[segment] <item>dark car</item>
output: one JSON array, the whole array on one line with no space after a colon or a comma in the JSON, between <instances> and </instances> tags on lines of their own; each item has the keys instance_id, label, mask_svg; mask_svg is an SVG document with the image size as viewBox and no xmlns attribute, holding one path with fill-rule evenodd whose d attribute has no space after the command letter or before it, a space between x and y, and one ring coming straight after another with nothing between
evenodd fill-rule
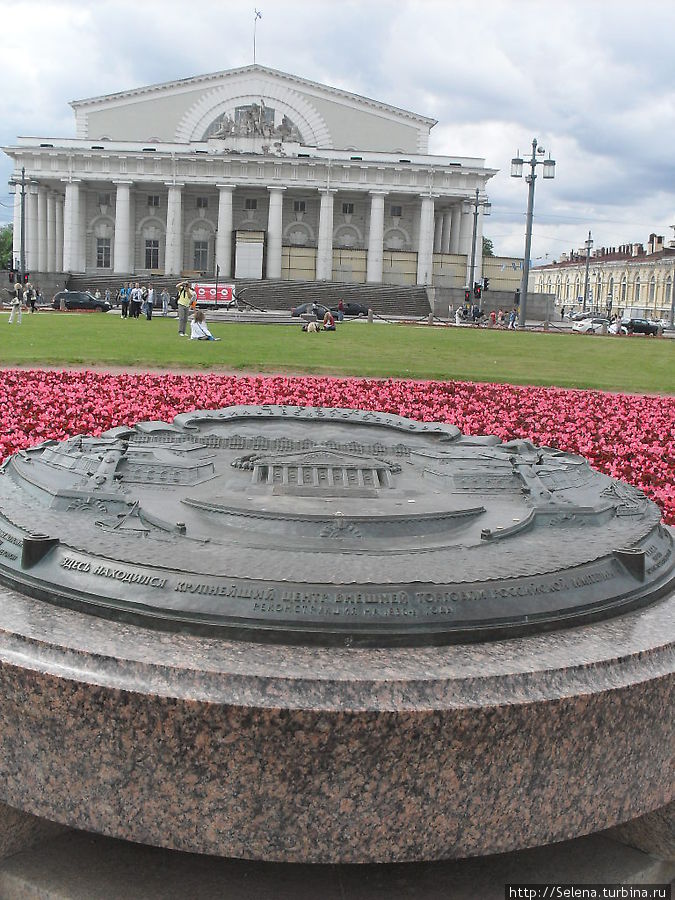
<instances>
[{"instance_id":1,"label":"dark car","mask_svg":"<svg viewBox=\"0 0 675 900\"><path fill-rule=\"evenodd\" d=\"M101 312L107 312L112 309L112 305L107 301L103 299L98 299L88 292L84 291L60 291L53 296L52 303L53 309L60 309L62 297L67 310L87 310Z\"/></svg>"},{"instance_id":2,"label":"dark car","mask_svg":"<svg viewBox=\"0 0 675 900\"><path fill-rule=\"evenodd\" d=\"M362 304L350 301L344 302L344 315L356 317L368 315L368 307ZM311 312L313 303L305 303L291 309L291 315L295 317ZM325 305L316 303L318 314L322 319L327 309ZM337 304L330 306L330 310L336 317L338 312Z\"/></svg>"},{"instance_id":3,"label":"dark car","mask_svg":"<svg viewBox=\"0 0 675 900\"><path fill-rule=\"evenodd\" d=\"M628 334L640 334L657 336L659 332L659 325L646 319L636 318L627 319L622 321L622 327L625 327Z\"/></svg>"}]
</instances>

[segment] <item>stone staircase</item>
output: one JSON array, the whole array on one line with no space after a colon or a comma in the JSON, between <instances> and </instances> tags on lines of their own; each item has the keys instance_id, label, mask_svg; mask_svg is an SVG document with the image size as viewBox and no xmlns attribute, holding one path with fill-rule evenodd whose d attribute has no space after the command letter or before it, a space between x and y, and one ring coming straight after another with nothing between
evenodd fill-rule
<instances>
[{"instance_id":1,"label":"stone staircase","mask_svg":"<svg viewBox=\"0 0 675 900\"><path fill-rule=\"evenodd\" d=\"M361 303L370 308L379 316L403 316L416 319L426 317L431 310L426 288L418 286L413 287L379 284L360 284L332 282L239 279L234 281L236 294L255 309L266 310L289 310L300 304L314 301L327 306L336 306L339 299ZM70 290L89 290L93 293L98 288L102 295L109 286L113 298L124 282L137 280L142 284L151 284L160 292L166 286L173 297L176 290L177 276L156 276L152 277L96 275L71 275L67 284Z\"/></svg>"}]
</instances>

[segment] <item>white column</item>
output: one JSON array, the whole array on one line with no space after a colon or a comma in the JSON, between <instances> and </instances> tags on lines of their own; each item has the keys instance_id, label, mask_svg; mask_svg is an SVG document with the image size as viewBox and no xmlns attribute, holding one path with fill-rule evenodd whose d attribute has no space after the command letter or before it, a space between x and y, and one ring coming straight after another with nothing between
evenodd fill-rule
<instances>
[{"instance_id":1,"label":"white column","mask_svg":"<svg viewBox=\"0 0 675 900\"><path fill-rule=\"evenodd\" d=\"M79 257L78 244L80 232L80 185L79 181L66 182L65 193L64 215L63 230L64 234L63 247L63 272L77 271Z\"/></svg>"},{"instance_id":2,"label":"white column","mask_svg":"<svg viewBox=\"0 0 675 900\"><path fill-rule=\"evenodd\" d=\"M47 195L47 212L46 235L46 243L47 247L46 256L46 271L52 273L56 271L56 250L57 228L56 209L57 203L56 196L51 190Z\"/></svg>"},{"instance_id":3,"label":"white column","mask_svg":"<svg viewBox=\"0 0 675 900\"><path fill-rule=\"evenodd\" d=\"M26 250L25 255L27 272L31 272L37 271L38 263L38 199L37 184L31 183L26 187L25 204L25 222Z\"/></svg>"},{"instance_id":4,"label":"white column","mask_svg":"<svg viewBox=\"0 0 675 900\"><path fill-rule=\"evenodd\" d=\"M321 197L320 202L319 227L316 266L316 280L332 280L333 258L333 219L334 197L336 190L330 189L320 190Z\"/></svg>"},{"instance_id":5,"label":"white column","mask_svg":"<svg viewBox=\"0 0 675 900\"><path fill-rule=\"evenodd\" d=\"M37 213L38 239L38 256L37 271L43 273L48 271L47 254L47 227L48 223L47 208L47 201L48 193L46 187L39 185L38 190Z\"/></svg>"},{"instance_id":6,"label":"white column","mask_svg":"<svg viewBox=\"0 0 675 900\"><path fill-rule=\"evenodd\" d=\"M165 275L179 275L183 267L183 237L182 214L182 190L184 184L168 184L165 262Z\"/></svg>"},{"instance_id":7,"label":"white column","mask_svg":"<svg viewBox=\"0 0 675 900\"><path fill-rule=\"evenodd\" d=\"M63 263L64 257L64 196L59 194L56 198L56 208L55 206L56 219L55 271L59 273L64 272L64 267Z\"/></svg>"},{"instance_id":8,"label":"white column","mask_svg":"<svg viewBox=\"0 0 675 900\"><path fill-rule=\"evenodd\" d=\"M219 193L218 228L216 240L215 261L220 270L219 275L223 278L230 278L232 274L232 242L233 220L233 193L235 186L230 184L218 184Z\"/></svg>"},{"instance_id":9,"label":"white column","mask_svg":"<svg viewBox=\"0 0 675 900\"><path fill-rule=\"evenodd\" d=\"M461 222L462 204L454 204L451 210L450 250L449 252L455 255L459 253Z\"/></svg>"},{"instance_id":10,"label":"white column","mask_svg":"<svg viewBox=\"0 0 675 900\"><path fill-rule=\"evenodd\" d=\"M116 181L115 222L113 268L115 274L133 273L134 268L131 261L132 232L131 225L131 181Z\"/></svg>"},{"instance_id":11,"label":"white column","mask_svg":"<svg viewBox=\"0 0 675 900\"><path fill-rule=\"evenodd\" d=\"M14 185L14 205L13 228L13 260L19 263L21 255L21 184Z\"/></svg>"},{"instance_id":12,"label":"white column","mask_svg":"<svg viewBox=\"0 0 675 900\"><path fill-rule=\"evenodd\" d=\"M283 200L284 187L274 186L268 187L269 195L268 226L267 233L266 279L281 279L282 255Z\"/></svg>"},{"instance_id":13,"label":"white column","mask_svg":"<svg viewBox=\"0 0 675 900\"><path fill-rule=\"evenodd\" d=\"M450 253L450 240L452 224L452 211L450 207L449 209L444 210L442 216L442 225L441 252L445 254Z\"/></svg>"},{"instance_id":14,"label":"white column","mask_svg":"<svg viewBox=\"0 0 675 900\"><path fill-rule=\"evenodd\" d=\"M483 207L479 207L478 213L476 239L474 278L474 282L482 282L482 269L483 261L482 246L483 224L484 214Z\"/></svg>"},{"instance_id":15,"label":"white column","mask_svg":"<svg viewBox=\"0 0 675 900\"><path fill-rule=\"evenodd\" d=\"M466 269L465 286L471 287L469 284L471 251L473 227L473 207L462 204L459 234L459 243L458 254L466 256Z\"/></svg>"},{"instance_id":16,"label":"white column","mask_svg":"<svg viewBox=\"0 0 675 900\"><path fill-rule=\"evenodd\" d=\"M438 253L442 252L442 236L443 218L442 214L435 215L434 233L433 252Z\"/></svg>"},{"instance_id":17,"label":"white column","mask_svg":"<svg viewBox=\"0 0 675 900\"><path fill-rule=\"evenodd\" d=\"M428 196L421 198L418 252L417 284L431 284L433 273L433 251L434 229L434 199Z\"/></svg>"},{"instance_id":18,"label":"white column","mask_svg":"<svg viewBox=\"0 0 675 900\"><path fill-rule=\"evenodd\" d=\"M87 191L84 183L80 190L80 231L78 243L77 271L83 273L86 271L87 257Z\"/></svg>"},{"instance_id":19,"label":"white column","mask_svg":"<svg viewBox=\"0 0 675 900\"><path fill-rule=\"evenodd\" d=\"M366 282L382 282L383 251L384 211L384 200L386 192L371 191L371 201L366 278Z\"/></svg>"}]
</instances>

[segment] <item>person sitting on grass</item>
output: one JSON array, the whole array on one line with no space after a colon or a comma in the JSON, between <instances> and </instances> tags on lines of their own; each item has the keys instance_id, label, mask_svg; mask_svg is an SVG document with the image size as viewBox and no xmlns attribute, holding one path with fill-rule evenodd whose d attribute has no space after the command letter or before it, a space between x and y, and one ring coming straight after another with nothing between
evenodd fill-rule
<instances>
[{"instance_id":1,"label":"person sitting on grass","mask_svg":"<svg viewBox=\"0 0 675 900\"><path fill-rule=\"evenodd\" d=\"M198 340L217 341L221 338L214 337L211 333L205 322L205 317L202 310L196 309L193 315L191 323L191 340Z\"/></svg>"},{"instance_id":2,"label":"person sitting on grass","mask_svg":"<svg viewBox=\"0 0 675 900\"><path fill-rule=\"evenodd\" d=\"M335 321L333 316L330 310L326 310L323 320L323 329L327 331L336 331Z\"/></svg>"}]
</instances>

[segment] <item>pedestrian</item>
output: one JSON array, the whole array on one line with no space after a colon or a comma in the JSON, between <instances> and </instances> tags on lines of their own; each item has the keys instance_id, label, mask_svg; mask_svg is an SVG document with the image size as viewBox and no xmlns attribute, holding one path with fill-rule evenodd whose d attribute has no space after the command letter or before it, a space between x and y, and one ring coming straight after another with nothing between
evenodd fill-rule
<instances>
[{"instance_id":1,"label":"pedestrian","mask_svg":"<svg viewBox=\"0 0 675 900\"><path fill-rule=\"evenodd\" d=\"M511 330L515 330L517 326L516 324L517 310L515 306L509 314L508 329Z\"/></svg>"},{"instance_id":2,"label":"pedestrian","mask_svg":"<svg viewBox=\"0 0 675 900\"><path fill-rule=\"evenodd\" d=\"M144 299L145 305L146 318L149 322L152 318L152 316L154 301L154 289L151 285L146 292L145 301Z\"/></svg>"},{"instance_id":3,"label":"pedestrian","mask_svg":"<svg viewBox=\"0 0 675 900\"><path fill-rule=\"evenodd\" d=\"M99 288L97 286L94 296L96 300L101 300L102 296Z\"/></svg>"},{"instance_id":4,"label":"pedestrian","mask_svg":"<svg viewBox=\"0 0 675 900\"><path fill-rule=\"evenodd\" d=\"M34 291L31 283L27 282L24 297L26 304L29 306L31 314L35 312L35 300Z\"/></svg>"},{"instance_id":5,"label":"pedestrian","mask_svg":"<svg viewBox=\"0 0 675 900\"><path fill-rule=\"evenodd\" d=\"M37 286L35 292L34 307L41 305L43 301L43 297L41 292L39 286Z\"/></svg>"},{"instance_id":6,"label":"pedestrian","mask_svg":"<svg viewBox=\"0 0 675 900\"><path fill-rule=\"evenodd\" d=\"M177 284L178 291L178 295L177 299L179 336L186 336L186 329L190 307L193 301L196 297L196 293L191 289L188 281L184 281Z\"/></svg>"},{"instance_id":7,"label":"pedestrian","mask_svg":"<svg viewBox=\"0 0 675 900\"><path fill-rule=\"evenodd\" d=\"M170 299L168 290L165 286L160 295L162 304L162 316L167 318L169 309L169 301Z\"/></svg>"},{"instance_id":8,"label":"pedestrian","mask_svg":"<svg viewBox=\"0 0 675 900\"><path fill-rule=\"evenodd\" d=\"M338 317L338 322L342 322L344 318L344 302L341 297L338 301L337 311Z\"/></svg>"},{"instance_id":9,"label":"pedestrian","mask_svg":"<svg viewBox=\"0 0 675 900\"><path fill-rule=\"evenodd\" d=\"M111 299L111 295L110 290L109 288L106 288L104 297L106 302L106 303L110 303Z\"/></svg>"},{"instance_id":10,"label":"pedestrian","mask_svg":"<svg viewBox=\"0 0 675 900\"><path fill-rule=\"evenodd\" d=\"M564 304L561 308L561 319L562 321L565 317L565 308Z\"/></svg>"},{"instance_id":11,"label":"pedestrian","mask_svg":"<svg viewBox=\"0 0 675 900\"><path fill-rule=\"evenodd\" d=\"M121 307L121 318L128 318L129 300L130 300L129 293L129 287L128 283L126 283L119 289L118 296Z\"/></svg>"},{"instance_id":12,"label":"pedestrian","mask_svg":"<svg viewBox=\"0 0 675 900\"><path fill-rule=\"evenodd\" d=\"M8 324L12 324L16 320L17 325L21 325L22 319L23 290L21 285L17 284L11 300L11 310Z\"/></svg>"},{"instance_id":13,"label":"pedestrian","mask_svg":"<svg viewBox=\"0 0 675 900\"><path fill-rule=\"evenodd\" d=\"M131 291L131 294L129 312L131 318L138 319L140 315L140 310L142 302L142 291L139 282L136 282Z\"/></svg>"}]
</instances>

